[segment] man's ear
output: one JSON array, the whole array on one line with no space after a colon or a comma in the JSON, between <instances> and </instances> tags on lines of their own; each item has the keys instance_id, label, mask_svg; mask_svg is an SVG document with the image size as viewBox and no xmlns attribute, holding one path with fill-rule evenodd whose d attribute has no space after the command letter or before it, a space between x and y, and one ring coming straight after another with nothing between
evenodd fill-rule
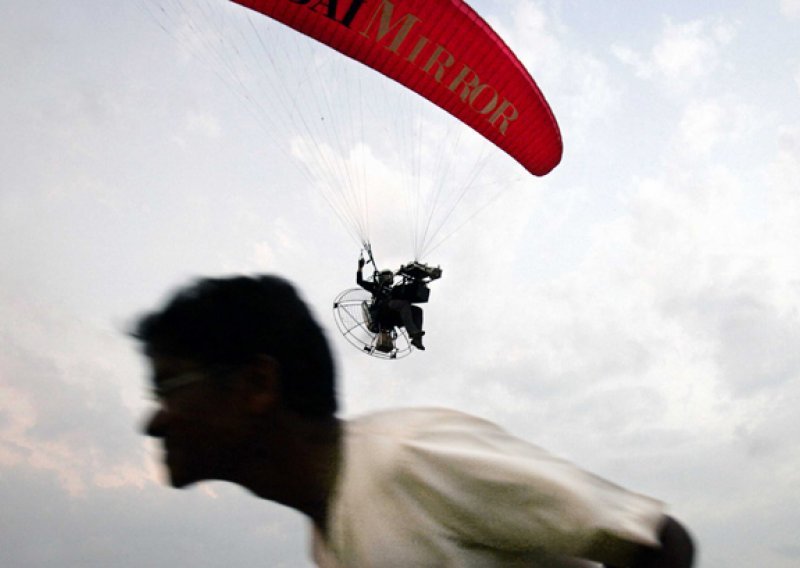
<instances>
[{"instance_id":1,"label":"man's ear","mask_svg":"<svg viewBox=\"0 0 800 568\"><path fill-rule=\"evenodd\" d=\"M282 400L281 387L281 378L280 365L275 358L265 355L259 355L251 365L248 375L248 410L254 414L263 414L280 405Z\"/></svg>"}]
</instances>

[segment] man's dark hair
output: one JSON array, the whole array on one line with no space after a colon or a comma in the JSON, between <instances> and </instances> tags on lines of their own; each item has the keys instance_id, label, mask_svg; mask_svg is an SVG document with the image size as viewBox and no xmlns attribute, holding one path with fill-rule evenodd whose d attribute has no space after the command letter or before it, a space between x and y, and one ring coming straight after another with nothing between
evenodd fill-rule
<instances>
[{"instance_id":1,"label":"man's dark hair","mask_svg":"<svg viewBox=\"0 0 800 568\"><path fill-rule=\"evenodd\" d=\"M269 355L276 359L280 366L283 395L288 407L305 415L321 417L333 415L337 409L333 360L326 338L307 307L290 283L276 276L261 275L201 279L174 294L162 310L147 314L140 319L131 334L143 342L147 355L164 355L188 358L209 365L237 365L252 362L259 355Z\"/></svg>"}]
</instances>

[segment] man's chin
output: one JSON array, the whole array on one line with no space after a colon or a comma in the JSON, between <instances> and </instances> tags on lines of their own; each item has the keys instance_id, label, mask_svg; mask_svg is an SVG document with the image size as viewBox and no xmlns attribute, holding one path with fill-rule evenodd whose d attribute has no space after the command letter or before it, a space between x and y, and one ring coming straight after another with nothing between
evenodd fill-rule
<instances>
[{"instance_id":1,"label":"man's chin","mask_svg":"<svg viewBox=\"0 0 800 568\"><path fill-rule=\"evenodd\" d=\"M178 467L179 464L174 463L170 463L170 460L166 460L165 467L169 483L172 487L179 488L184 488L203 480L202 476L193 475L184 468Z\"/></svg>"},{"instance_id":2,"label":"man's chin","mask_svg":"<svg viewBox=\"0 0 800 568\"><path fill-rule=\"evenodd\" d=\"M172 487L177 488L184 488L194 484L202 480L195 477L191 477L170 471L169 472L169 482Z\"/></svg>"}]
</instances>

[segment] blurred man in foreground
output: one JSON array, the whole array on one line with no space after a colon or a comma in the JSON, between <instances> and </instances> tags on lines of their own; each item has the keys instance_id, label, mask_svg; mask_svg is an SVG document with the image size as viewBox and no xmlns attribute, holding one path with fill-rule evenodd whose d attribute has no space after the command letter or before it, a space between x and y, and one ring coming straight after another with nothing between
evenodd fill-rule
<instances>
[{"instance_id":1,"label":"blurred man in foreground","mask_svg":"<svg viewBox=\"0 0 800 568\"><path fill-rule=\"evenodd\" d=\"M489 422L455 411L433 408L386 411L353 420L338 420L333 362L325 336L290 283L274 276L204 279L178 292L163 309L142 318L133 334L143 345L153 371L153 387L159 406L146 424L146 434L163 440L165 462L173 487L183 487L198 481L214 479L235 482L263 498L297 509L311 520L314 532L313 558L322 568L401 567L562 567L603 566L645 568L682 568L692 566L693 544L680 523L665 514L660 502L613 485L510 435Z\"/></svg>"}]
</instances>

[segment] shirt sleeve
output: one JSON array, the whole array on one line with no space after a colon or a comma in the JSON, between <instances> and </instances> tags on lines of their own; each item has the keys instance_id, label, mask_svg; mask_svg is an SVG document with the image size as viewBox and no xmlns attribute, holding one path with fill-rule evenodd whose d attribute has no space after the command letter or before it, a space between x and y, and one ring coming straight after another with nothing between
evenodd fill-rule
<instances>
[{"instance_id":1,"label":"shirt sleeve","mask_svg":"<svg viewBox=\"0 0 800 568\"><path fill-rule=\"evenodd\" d=\"M556 554L579 556L600 546L613 546L615 542L658 546L657 532L664 515L663 504L651 498L630 492L510 435L490 422L444 410L433 428L418 428L404 441L397 470L397 484L457 539L468 545L514 550L544 550Z\"/></svg>"},{"instance_id":2,"label":"shirt sleeve","mask_svg":"<svg viewBox=\"0 0 800 568\"><path fill-rule=\"evenodd\" d=\"M356 283L361 287L372 293L376 292L375 291L375 285L373 282L364 280L362 270L358 270L356 276Z\"/></svg>"}]
</instances>

